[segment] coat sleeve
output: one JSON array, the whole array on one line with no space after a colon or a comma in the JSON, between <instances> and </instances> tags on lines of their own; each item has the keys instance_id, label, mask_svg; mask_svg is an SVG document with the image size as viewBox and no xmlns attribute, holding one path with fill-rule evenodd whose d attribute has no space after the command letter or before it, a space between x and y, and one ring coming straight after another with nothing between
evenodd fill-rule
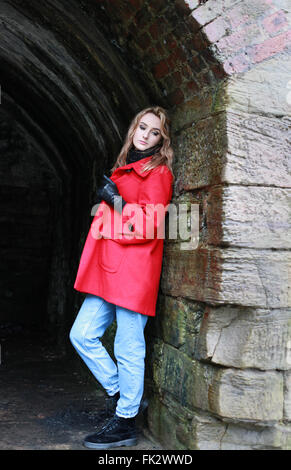
<instances>
[{"instance_id":1,"label":"coat sleeve","mask_svg":"<svg viewBox=\"0 0 291 470\"><path fill-rule=\"evenodd\" d=\"M118 214L117 211L112 211L114 214L114 224L110 223L111 227L110 235L103 234L103 237L113 239L118 243L123 244L137 244L146 243L155 238L164 238L164 225L166 212L172 196L172 183L173 179L171 171L167 167L163 165L152 170L148 176L142 181L138 199L138 203L127 203L123 209L122 214Z\"/></svg>"}]
</instances>

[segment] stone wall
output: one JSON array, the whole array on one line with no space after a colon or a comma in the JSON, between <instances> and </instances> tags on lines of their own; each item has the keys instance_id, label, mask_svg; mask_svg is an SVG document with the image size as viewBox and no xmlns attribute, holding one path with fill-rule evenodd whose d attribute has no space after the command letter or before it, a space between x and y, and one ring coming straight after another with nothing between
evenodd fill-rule
<instances>
[{"instance_id":1,"label":"stone wall","mask_svg":"<svg viewBox=\"0 0 291 470\"><path fill-rule=\"evenodd\" d=\"M178 243L168 240L165 249L158 317L155 321L149 349L150 357L148 388L151 395L149 413L149 428L171 449L291 449L290 397L291 337L290 286L290 175L288 168L290 149L287 133L290 122L290 103L288 99L287 47L290 34L286 2L210 2L197 8L196 2L184 2L195 8L192 13L212 43L211 48L223 63L223 68L230 76L216 94L216 103L208 115L200 114L199 97L193 112L186 101L175 115L175 125L180 127L183 119L193 117L193 126L185 125L176 138L176 188L174 202L187 201L200 203L200 240L196 251L181 251Z\"/></svg>"}]
</instances>

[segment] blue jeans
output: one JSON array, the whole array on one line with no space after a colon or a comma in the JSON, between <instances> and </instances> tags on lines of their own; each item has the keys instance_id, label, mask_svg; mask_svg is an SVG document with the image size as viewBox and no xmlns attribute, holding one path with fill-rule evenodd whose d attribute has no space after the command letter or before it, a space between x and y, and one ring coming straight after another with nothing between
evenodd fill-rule
<instances>
[{"instance_id":1,"label":"blue jeans","mask_svg":"<svg viewBox=\"0 0 291 470\"><path fill-rule=\"evenodd\" d=\"M116 414L125 418L133 417L137 415L144 388L144 371L145 347L144 330L148 317L144 315L110 303L98 296L87 294L70 332L70 339L74 347L98 381L110 396L120 391L120 398L117 403ZM100 341L106 330L116 317L117 329L114 344L114 354L117 362L117 366Z\"/></svg>"}]
</instances>

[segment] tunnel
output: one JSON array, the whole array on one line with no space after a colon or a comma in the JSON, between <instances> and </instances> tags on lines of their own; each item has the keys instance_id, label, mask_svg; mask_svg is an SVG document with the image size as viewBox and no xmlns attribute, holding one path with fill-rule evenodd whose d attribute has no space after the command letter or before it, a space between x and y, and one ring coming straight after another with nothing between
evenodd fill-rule
<instances>
[{"instance_id":1,"label":"tunnel","mask_svg":"<svg viewBox=\"0 0 291 470\"><path fill-rule=\"evenodd\" d=\"M91 221L95 195L103 173L109 175L123 142L131 119L143 108L157 104L167 109L172 122L172 137L175 154L173 203L199 204L199 248L194 251L180 251L178 240L166 240L157 316L147 328L148 344L146 391L149 402L148 418L141 424L166 449L229 448L287 448L290 444L290 363L286 358L290 327L286 289L287 270L285 252L290 248L286 230L286 202L290 185L286 170L286 134L288 126L284 89L287 78L284 66L289 35L286 19L287 8L276 1L261 1L258 6L238 1L222 1L61 0L36 1L2 0L0 7L0 55L1 237L0 318L2 379L15 366L17 370L29 362L24 353L38 359L33 375L36 384L44 386L46 369L54 375L53 360L69 374L75 388L78 376L84 387L75 389L79 399L86 388L95 386L72 349L68 333L85 296L73 288L81 254ZM242 336L247 341L249 325L261 320L261 337L268 337L272 324L276 322L278 357L263 360L258 341L251 345L257 353L244 358ZM33 419L56 425L58 416L69 418L65 411L40 410ZM21 375L7 385L15 399L17 413L16 396L28 379ZM227 356L223 343L229 325L234 328L225 341L237 334L240 339ZM249 412L247 404L260 393L261 388L270 392L260 406ZM73 424L87 425L83 419L87 409L82 398L82 404ZM267 214L264 204L274 210L273 227L266 226ZM6 396L1 406L2 414L13 408ZM271 142L277 156L275 172L269 151ZM68 444L61 440L60 448L74 448L74 438ZM26 443L25 448L42 448L42 443ZM232 401L239 396L243 403L235 407ZM263 24L263 40L255 27ZM278 100L271 100L270 85ZM261 226L257 233L253 226L257 220ZM107 342L112 341L113 331L108 333ZM229 399L221 403L223 391ZM9 440L2 446L14 447ZM260 214L250 207L262 208ZM250 212L249 218L243 218L246 210ZM273 404L274 396L282 406ZM56 391L65 388L55 384Z\"/></svg>"},{"instance_id":2,"label":"tunnel","mask_svg":"<svg viewBox=\"0 0 291 470\"><path fill-rule=\"evenodd\" d=\"M92 3L78 9L78 2L66 4L32 3L29 8L22 2L2 3L1 10L2 21L1 62L1 132L3 170L2 175L2 228L6 244L2 249L2 301L3 321L18 321L54 327L55 336L64 334L60 331L71 321L74 302L71 286L77 263L80 234L90 219L90 211L98 179L112 164L119 148L128 122L134 112L146 103L145 92L113 42L106 39L105 24L96 10L95 14L97 25L91 18L91 28L88 22Z\"/></svg>"}]
</instances>

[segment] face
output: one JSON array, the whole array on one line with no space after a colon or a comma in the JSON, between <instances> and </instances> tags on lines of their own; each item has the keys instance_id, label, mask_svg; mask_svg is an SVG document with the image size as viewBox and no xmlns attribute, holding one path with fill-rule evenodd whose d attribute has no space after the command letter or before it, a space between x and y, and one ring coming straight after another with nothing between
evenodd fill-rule
<instances>
[{"instance_id":1,"label":"face","mask_svg":"<svg viewBox=\"0 0 291 470\"><path fill-rule=\"evenodd\" d=\"M154 146L158 144L161 139L161 122L160 118L155 115L151 113L148 113L142 116L136 129L133 138L133 144L136 149L141 150L145 150Z\"/></svg>"}]
</instances>

